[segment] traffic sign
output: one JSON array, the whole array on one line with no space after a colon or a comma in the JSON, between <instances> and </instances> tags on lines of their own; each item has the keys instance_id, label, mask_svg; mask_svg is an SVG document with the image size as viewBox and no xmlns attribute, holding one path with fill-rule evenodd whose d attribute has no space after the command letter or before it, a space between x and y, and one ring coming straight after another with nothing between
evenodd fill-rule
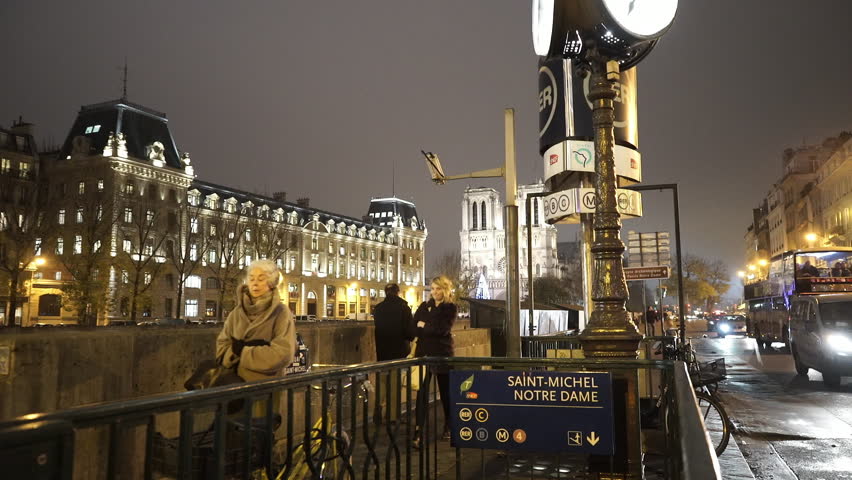
<instances>
[{"instance_id":1,"label":"traffic sign","mask_svg":"<svg viewBox=\"0 0 852 480\"><path fill-rule=\"evenodd\" d=\"M668 266L650 266L648 267L642 267L624 268L625 278L628 281L633 281L657 279L666 279L670 277L670 270Z\"/></svg>"},{"instance_id":2,"label":"traffic sign","mask_svg":"<svg viewBox=\"0 0 852 480\"><path fill-rule=\"evenodd\" d=\"M455 370L450 372L451 429L453 446L463 448L485 448L542 452L564 452L609 455L614 454L613 431L613 406L610 373L593 372L509 371L475 371Z\"/></svg>"}]
</instances>

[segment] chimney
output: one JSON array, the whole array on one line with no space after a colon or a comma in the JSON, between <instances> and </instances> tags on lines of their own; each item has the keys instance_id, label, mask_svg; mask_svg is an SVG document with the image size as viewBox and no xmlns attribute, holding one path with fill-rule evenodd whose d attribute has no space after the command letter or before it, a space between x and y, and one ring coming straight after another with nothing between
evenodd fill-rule
<instances>
[{"instance_id":1,"label":"chimney","mask_svg":"<svg viewBox=\"0 0 852 480\"><path fill-rule=\"evenodd\" d=\"M304 208L309 208L310 204L310 199L307 197L297 198L297 205Z\"/></svg>"},{"instance_id":2,"label":"chimney","mask_svg":"<svg viewBox=\"0 0 852 480\"><path fill-rule=\"evenodd\" d=\"M279 191L273 193L273 198L275 201L282 202L286 202L286 191Z\"/></svg>"},{"instance_id":3,"label":"chimney","mask_svg":"<svg viewBox=\"0 0 852 480\"><path fill-rule=\"evenodd\" d=\"M11 129L10 128L11 133L18 135L28 135L32 136L34 132L34 125L23 121L20 115L17 122L13 121Z\"/></svg>"}]
</instances>

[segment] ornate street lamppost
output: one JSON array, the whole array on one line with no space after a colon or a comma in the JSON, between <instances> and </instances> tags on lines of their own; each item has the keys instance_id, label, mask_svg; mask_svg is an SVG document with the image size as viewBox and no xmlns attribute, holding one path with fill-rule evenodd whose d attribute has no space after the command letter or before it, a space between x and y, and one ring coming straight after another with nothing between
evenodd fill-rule
<instances>
[{"instance_id":1,"label":"ornate street lamppost","mask_svg":"<svg viewBox=\"0 0 852 480\"><path fill-rule=\"evenodd\" d=\"M580 336L586 357L636 357L641 336L624 306L628 295L622 264L622 255L625 249L620 237L621 224L616 201L616 180L614 158L613 102L617 95L614 85L619 78L619 72L633 67L647 55L672 23L677 9L678 0L533 0L533 37L536 54L547 57L560 56L570 58L591 75L589 97L592 102L596 172L595 190L597 199L594 217L594 239L591 249L594 259L592 290L593 309L587 326Z\"/></svg>"}]
</instances>

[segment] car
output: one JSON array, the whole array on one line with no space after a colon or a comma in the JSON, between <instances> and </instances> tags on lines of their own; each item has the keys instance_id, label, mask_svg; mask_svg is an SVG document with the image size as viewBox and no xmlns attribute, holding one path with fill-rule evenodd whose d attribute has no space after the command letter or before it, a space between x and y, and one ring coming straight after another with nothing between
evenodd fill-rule
<instances>
[{"instance_id":1,"label":"car","mask_svg":"<svg viewBox=\"0 0 852 480\"><path fill-rule=\"evenodd\" d=\"M295 320L298 321L307 321L312 322L317 321L317 316L312 314L308 314L310 315L299 315L295 316Z\"/></svg>"},{"instance_id":2,"label":"car","mask_svg":"<svg viewBox=\"0 0 852 480\"><path fill-rule=\"evenodd\" d=\"M715 326L716 331L719 338L724 338L728 335L737 334L747 335L747 330L746 317L742 315L724 315L718 317Z\"/></svg>"},{"instance_id":3,"label":"car","mask_svg":"<svg viewBox=\"0 0 852 480\"><path fill-rule=\"evenodd\" d=\"M791 342L791 350L797 374L806 376L811 368L822 373L824 384L829 387L839 386L843 376L852 376L852 294L820 294L794 297L790 309L789 337Z\"/></svg>"}]
</instances>

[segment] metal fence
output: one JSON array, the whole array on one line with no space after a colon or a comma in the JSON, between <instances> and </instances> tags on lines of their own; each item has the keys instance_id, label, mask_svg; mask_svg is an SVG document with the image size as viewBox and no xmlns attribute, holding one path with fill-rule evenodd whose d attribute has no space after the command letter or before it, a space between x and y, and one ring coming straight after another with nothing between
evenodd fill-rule
<instances>
[{"instance_id":1,"label":"metal fence","mask_svg":"<svg viewBox=\"0 0 852 480\"><path fill-rule=\"evenodd\" d=\"M524 358L419 358L335 368L261 382L93 405L45 414L33 414L0 424L0 458L5 478L86 479L169 478L192 479L260 478L399 479L537 478L572 479L624 478L697 479L719 479L717 460L707 438L684 364L670 361L632 361ZM425 382L427 369L538 371L611 372L614 386L614 412L617 440L614 455L605 457L564 453L542 455L500 450L456 448L442 438L444 417L434 386ZM640 376L656 372L661 380L655 406L640 398ZM417 387L423 394L421 444L415 446Z\"/></svg>"}]
</instances>

